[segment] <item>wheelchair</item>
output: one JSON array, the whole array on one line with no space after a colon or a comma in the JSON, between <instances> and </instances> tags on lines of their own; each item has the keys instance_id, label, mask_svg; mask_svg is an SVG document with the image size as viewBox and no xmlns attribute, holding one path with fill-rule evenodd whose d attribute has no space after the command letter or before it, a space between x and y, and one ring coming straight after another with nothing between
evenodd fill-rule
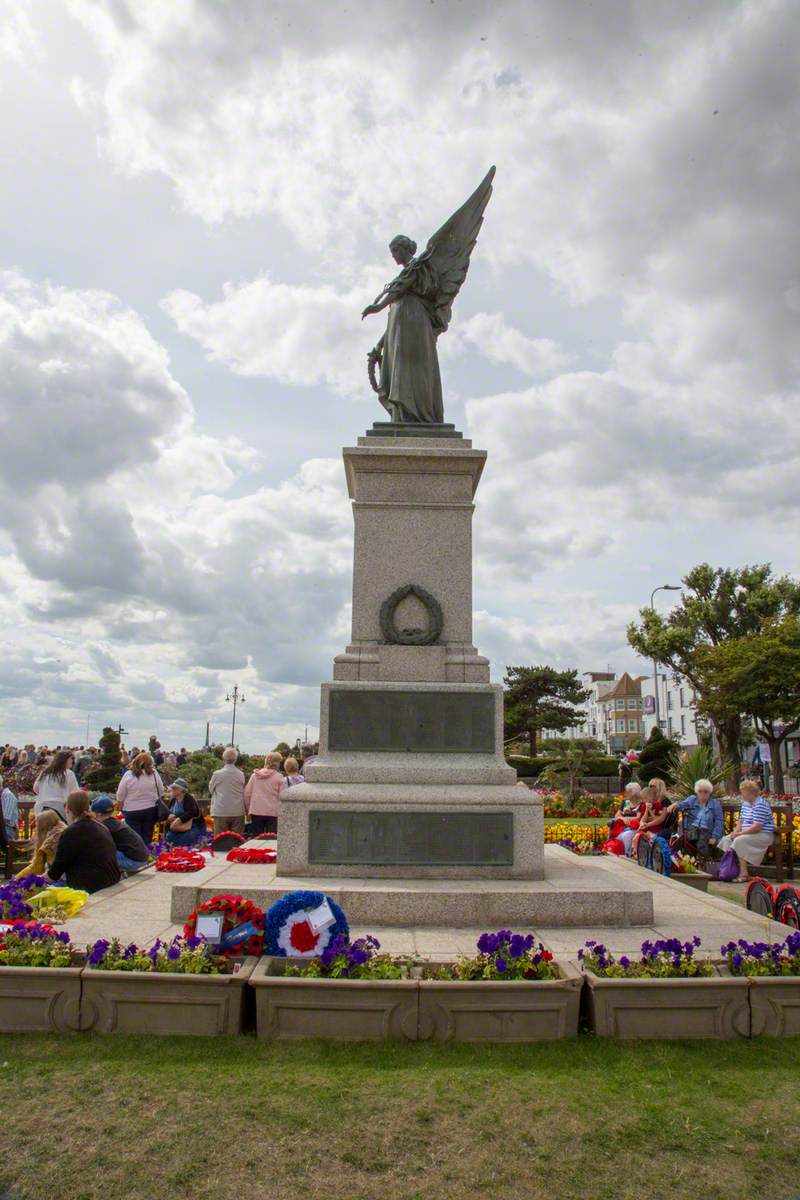
<instances>
[{"instance_id":1,"label":"wheelchair","mask_svg":"<svg viewBox=\"0 0 800 1200\"><path fill-rule=\"evenodd\" d=\"M672 874L674 854L680 852L691 853L697 856L699 869L704 870L710 856L700 855L693 843L688 841L683 814L677 811L668 815L659 831L647 831L637 834L635 841L637 863L642 867L668 877Z\"/></svg>"},{"instance_id":2,"label":"wheelchair","mask_svg":"<svg viewBox=\"0 0 800 1200\"><path fill-rule=\"evenodd\" d=\"M760 877L754 877L748 885L745 900L746 908L765 917L769 917L794 929L800 929L800 888L794 885L785 883L774 885Z\"/></svg>"}]
</instances>

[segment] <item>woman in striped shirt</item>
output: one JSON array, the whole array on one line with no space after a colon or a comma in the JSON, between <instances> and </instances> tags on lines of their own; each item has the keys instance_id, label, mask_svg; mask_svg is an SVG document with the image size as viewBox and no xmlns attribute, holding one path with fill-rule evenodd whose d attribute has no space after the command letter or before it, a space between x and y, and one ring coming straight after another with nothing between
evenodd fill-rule
<instances>
[{"instance_id":1,"label":"woman in striped shirt","mask_svg":"<svg viewBox=\"0 0 800 1200\"><path fill-rule=\"evenodd\" d=\"M739 859L740 873L737 882L748 882L748 863L757 866L761 864L768 848L772 843L775 826L770 806L764 797L760 795L760 786L755 780L744 780L740 786L742 802L737 823L731 834L720 839L719 846L722 851L733 849Z\"/></svg>"}]
</instances>

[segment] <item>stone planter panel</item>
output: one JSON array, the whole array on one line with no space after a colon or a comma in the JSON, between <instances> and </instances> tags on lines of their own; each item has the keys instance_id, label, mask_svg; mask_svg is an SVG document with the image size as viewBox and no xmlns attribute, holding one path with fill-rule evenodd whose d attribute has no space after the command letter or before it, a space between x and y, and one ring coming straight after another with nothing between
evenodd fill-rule
<instances>
[{"instance_id":1,"label":"stone planter panel","mask_svg":"<svg viewBox=\"0 0 800 1200\"><path fill-rule=\"evenodd\" d=\"M562 978L552 981L475 981L471 982L423 980L420 984L419 1038L476 1042L525 1042L557 1039L577 1036L582 978L581 974L569 963L557 963Z\"/></svg>"},{"instance_id":2,"label":"stone planter panel","mask_svg":"<svg viewBox=\"0 0 800 1200\"><path fill-rule=\"evenodd\" d=\"M800 977L757 977L749 979L752 1036L789 1037L800 1037Z\"/></svg>"},{"instance_id":3,"label":"stone planter panel","mask_svg":"<svg viewBox=\"0 0 800 1200\"><path fill-rule=\"evenodd\" d=\"M707 892L709 881L711 876L704 872L689 873L673 871L671 878L697 890Z\"/></svg>"},{"instance_id":4,"label":"stone planter panel","mask_svg":"<svg viewBox=\"0 0 800 1200\"><path fill-rule=\"evenodd\" d=\"M339 1040L377 1040L389 1038L416 1040L418 1035L418 982L414 980L338 980L283 977L286 959L265 957L261 959L250 980L256 994L257 1034L258 1038L329 1038Z\"/></svg>"},{"instance_id":5,"label":"stone planter panel","mask_svg":"<svg viewBox=\"0 0 800 1200\"><path fill-rule=\"evenodd\" d=\"M81 968L17 967L2 966L0 970L0 1032L64 1031L77 1031L80 1027Z\"/></svg>"},{"instance_id":6,"label":"stone planter panel","mask_svg":"<svg viewBox=\"0 0 800 1200\"><path fill-rule=\"evenodd\" d=\"M750 1036L750 1020L747 980L720 976L696 979L606 979L585 971L588 988L588 1007L591 1025L597 1036L630 1039L682 1040L687 1039L729 1039Z\"/></svg>"},{"instance_id":7,"label":"stone planter panel","mask_svg":"<svg viewBox=\"0 0 800 1200\"><path fill-rule=\"evenodd\" d=\"M242 959L239 973L228 975L194 975L160 974L84 969L82 978L83 990L81 1008L83 1028L93 1028L99 1032L143 1033L166 1036L185 1035L206 1036L237 1035L242 1032L245 989L257 959Z\"/></svg>"}]
</instances>

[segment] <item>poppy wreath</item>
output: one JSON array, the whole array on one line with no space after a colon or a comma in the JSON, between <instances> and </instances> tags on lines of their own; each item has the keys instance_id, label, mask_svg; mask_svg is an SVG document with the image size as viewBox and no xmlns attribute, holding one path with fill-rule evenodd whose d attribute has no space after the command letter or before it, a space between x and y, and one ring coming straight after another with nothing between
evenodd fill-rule
<instances>
[{"instance_id":1,"label":"poppy wreath","mask_svg":"<svg viewBox=\"0 0 800 1200\"><path fill-rule=\"evenodd\" d=\"M223 850L228 850L237 847L245 842L245 838L240 834L232 830L228 830L215 835L211 841L211 849L214 854L218 846Z\"/></svg>"},{"instance_id":2,"label":"poppy wreath","mask_svg":"<svg viewBox=\"0 0 800 1200\"><path fill-rule=\"evenodd\" d=\"M226 856L228 861L237 863L260 864L276 864L276 850L268 847L233 847Z\"/></svg>"},{"instance_id":3,"label":"poppy wreath","mask_svg":"<svg viewBox=\"0 0 800 1200\"><path fill-rule=\"evenodd\" d=\"M317 957L333 939L339 936L349 938L349 927L341 907L322 892L300 890L289 893L272 905L266 914L265 931L265 953L277 957ZM308 912L320 906L326 899L335 918L334 924L318 932L313 930L307 916Z\"/></svg>"},{"instance_id":4,"label":"poppy wreath","mask_svg":"<svg viewBox=\"0 0 800 1200\"><path fill-rule=\"evenodd\" d=\"M190 915L184 926L184 937L194 937L198 915L222 913L224 919L222 932L223 938L237 927L250 923L255 927L255 932L244 941L221 951L223 955L230 957L249 956L258 956L262 954L264 939L264 912L251 901L243 899L240 895L220 894L198 906Z\"/></svg>"},{"instance_id":5,"label":"poppy wreath","mask_svg":"<svg viewBox=\"0 0 800 1200\"><path fill-rule=\"evenodd\" d=\"M190 873L204 868L207 864L204 855L196 850L185 848L174 848L176 849L163 851L157 858L155 862L155 869L159 871L179 873Z\"/></svg>"}]
</instances>

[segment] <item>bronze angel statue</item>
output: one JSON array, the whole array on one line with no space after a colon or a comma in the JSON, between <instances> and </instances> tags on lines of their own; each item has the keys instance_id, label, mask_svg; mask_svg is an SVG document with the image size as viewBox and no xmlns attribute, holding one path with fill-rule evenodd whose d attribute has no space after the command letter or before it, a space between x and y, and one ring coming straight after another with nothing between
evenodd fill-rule
<instances>
[{"instance_id":1,"label":"bronze angel statue","mask_svg":"<svg viewBox=\"0 0 800 1200\"><path fill-rule=\"evenodd\" d=\"M390 243L391 255L403 269L363 311L362 319L391 305L386 331L368 357L370 380L393 423L443 423L442 389L437 350L437 338L448 329L454 301L465 279L485 209L492 192L493 166L475 192L430 239L424 252L415 258L416 243L405 235L397 235ZM380 367L379 381L374 380L375 367Z\"/></svg>"}]
</instances>

